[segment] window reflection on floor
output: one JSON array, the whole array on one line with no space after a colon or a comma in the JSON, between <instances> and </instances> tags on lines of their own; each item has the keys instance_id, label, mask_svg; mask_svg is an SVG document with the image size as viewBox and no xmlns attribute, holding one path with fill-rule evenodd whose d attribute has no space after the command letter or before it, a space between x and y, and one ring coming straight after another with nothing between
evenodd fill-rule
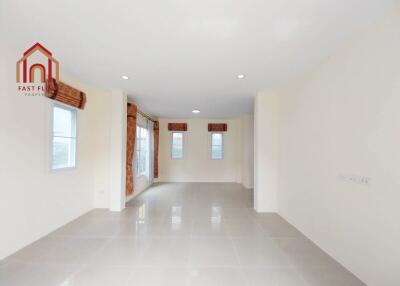
<instances>
[{"instance_id":1,"label":"window reflection on floor","mask_svg":"<svg viewBox=\"0 0 400 286\"><path fill-rule=\"evenodd\" d=\"M179 229L181 228L182 218L182 207L180 206L173 206L171 209L171 221L172 229L175 230Z\"/></svg>"},{"instance_id":2,"label":"window reflection on floor","mask_svg":"<svg viewBox=\"0 0 400 286\"><path fill-rule=\"evenodd\" d=\"M146 204L144 203L139 207L138 212L137 223L141 223L139 224L145 223L146 215Z\"/></svg>"},{"instance_id":3,"label":"window reflection on floor","mask_svg":"<svg viewBox=\"0 0 400 286\"><path fill-rule=\"evenodd\" d=\"M211 209L211 222L214 228L219 228L222 220L222 208L219 206L212 206Z\"/></svg>"}]
</instances>

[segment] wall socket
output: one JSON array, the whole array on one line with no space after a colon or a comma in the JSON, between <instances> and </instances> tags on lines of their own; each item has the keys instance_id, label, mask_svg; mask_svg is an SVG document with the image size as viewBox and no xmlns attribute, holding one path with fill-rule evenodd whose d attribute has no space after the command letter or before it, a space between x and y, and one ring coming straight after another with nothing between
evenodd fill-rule
<instances>
[{"instance_id":1,"label":"wall socket","mask_svg":"<svg viewBox=\"0 0 400 286\"><path fill-rule=\"evenodd\" d=\"M349 174L340 174L339 177L340 180L344 182L358 184L366 186L370 185L371 181L371 178L369 177L357 175Z\"/></svg>"}]
</instances>

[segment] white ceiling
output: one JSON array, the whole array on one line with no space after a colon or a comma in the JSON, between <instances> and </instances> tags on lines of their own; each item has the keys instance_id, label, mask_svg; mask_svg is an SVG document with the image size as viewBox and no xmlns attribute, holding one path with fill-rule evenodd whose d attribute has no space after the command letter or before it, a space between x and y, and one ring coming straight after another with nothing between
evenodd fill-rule
<instances>
[{"instance_id":1,"label":"white ceiling","mask_svg":"<svg viewBox=\"0 0 400 286\"><path fill-rule=\"evenodd\" d=\"M52 51L64 70L88 82L109 89L116 88L125 90L146 112L163 117L231 117L252 111L253 97L257 91L279 88L312 68L353 34L365 27L392 7L397 0L200 0L108 0L0 0L0 23L7 35L7 41L21 51L39 41ZM191 115L193 108L201 109L201 115ZM242 73L248 76L243 80L237 80L236 75ZM125 82L120 75L127 75L131 78Z\"/></svg>"}]
</instances>

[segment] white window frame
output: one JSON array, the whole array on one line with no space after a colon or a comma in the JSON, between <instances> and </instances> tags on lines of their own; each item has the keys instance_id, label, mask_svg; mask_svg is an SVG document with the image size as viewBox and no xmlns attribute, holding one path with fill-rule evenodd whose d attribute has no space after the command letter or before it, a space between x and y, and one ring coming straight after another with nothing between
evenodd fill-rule
<instances>
[{"instance_id":1,"label":"white window frame","mask_svg":"<svg viewBox=\"0 0 400 286\"><path fill-rule=\"evenodd\" d=\"M52 102L50 105L50 138L49 159L50 157L49 164L49 168L51 172L57 172L62 171L73 170L77 168L78 164L78 113L76 108L60 103ZM75 138L75 143L74 166L65 167L61 168L54 168L54 138L59 136L54 136L54 108L59 108L70 111L74 116L72 117L73 123L75 130L75 137L67 137L70 138Z\"/></svg>"},{"instance_id":2,"label":"white window frame","mask_svg":"<svg viewBox=\"0 0 400 286\"><path fill-rule=\"evenodd\" d=\"M170 138L171 136L170 143L170 155L172 160L180 160L184 159L185 155L185 132L179 131L171 131ZM173 135L174 133L178 133L182 134L182 157L176 158L173 155Z\"/></svg>"},{"instance_id":3,"label":"white window frame","mask_svg":"<svg viewBox=\"0 0 400 286\"><path fill-rule=\"evenodd\" d=\"M224 133L222 132L210 132L210 142L209 146L210 154L210 158L213 160L224 160L224 152L225 154L224 145ZM213 158L212 148L213 146L213 134L221 134L222 142L221 147L222 145L222 154L221 158Z\"/></svg>"},{"instance_id":4,"label":"white window frame","mask_svg":"<svg viewBox=\"0 0 400 286\"><path fill-rule=\"evenodd\" d=\"M135 163L136 177L147 176L148 171L149 167L149 130L146 128L140 125L137 125L136 127L137 129L141 128L146 130L147 132L146 144L147 148L145 155L145 161L146 159L145 166L145 170L141 172L139 172L139 160L138 151L137 147L139 146L138 141L140 140L136 140L135 145L136 145L135 148L136 161Z\"/></svg>"}]
</instances>

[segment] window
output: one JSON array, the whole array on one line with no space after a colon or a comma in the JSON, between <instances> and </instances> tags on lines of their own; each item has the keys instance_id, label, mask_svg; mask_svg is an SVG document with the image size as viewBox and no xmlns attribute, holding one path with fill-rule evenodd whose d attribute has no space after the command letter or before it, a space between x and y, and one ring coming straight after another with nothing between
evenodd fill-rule
<instances>
[{"instance_id":1,"label":"window","mask_svg":"<svg viewBox=\"0 0 400 286\"><path fill-rule=\"evenodd\" d=\"M137 126L136 133L136 139L137 137L136 144L136 164L137 176L146 175L147 171L148 159L147 161L148 155L148 130L140 126Z\"/></svg>"},{"instance_id":2,"label":"window","mask_svg":"<svg viewBox=\"0 0 400 286\"><path fill-rule=\"evenodd\" d=\"M51 170L57 170L69 168L74 168L76 165L76 146L77 140L76 136L77 112L75 109L56 104L54 104L52 110L52 143Z\"/></svg>"},{"instance_id":3,"label":"window","mask_svg":"<svg viewBox=\"0 0 400 286\"><path fill-rule=\"evenodd\" d=\"M171 155L172 159L182 159L184 154L183 149L183 132L172 132L172 138L171 151Z\"/></svg>"},{"instance_id":4,"label":"window","mask_svg":"<svg viewBox=\"0 0 400 286\"><path fill-rule=\"evenodd\" d=\"M223 159L223 133L213 133L215 132L211 133L211 158L215 160L219 160Z\"/></svg>"}]
</instances>

